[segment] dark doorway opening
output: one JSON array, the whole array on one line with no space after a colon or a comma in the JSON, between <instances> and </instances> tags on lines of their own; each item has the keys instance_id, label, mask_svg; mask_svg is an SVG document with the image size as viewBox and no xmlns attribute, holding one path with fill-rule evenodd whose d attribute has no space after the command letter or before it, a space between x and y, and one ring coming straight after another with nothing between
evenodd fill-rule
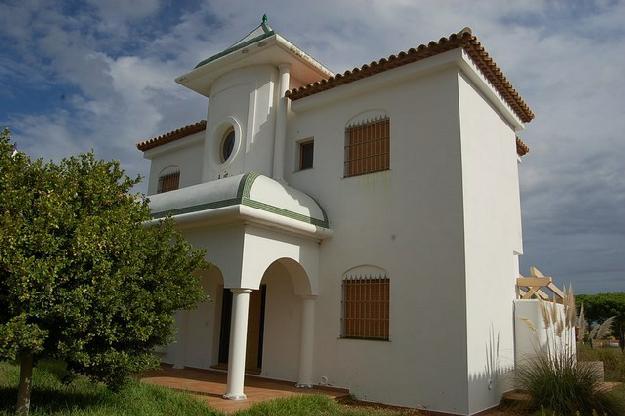
<instances>
[{"instance_id":1,"label":"dark doorway opening","mask_svg":"<svg viewBox=\"0 0 625 416\"><path fill-rule=\"evenodd\" d=\"M248 321L247 346L246 353L246 371L255 373L259 373L262 366L263 339L265 315L266 289L266 285L261 285L259 290L252 291L250 295L250 301ZM218 359L218 368L227 368L229 352L230 331L232 308L232 292L228 289L224 289L222 299L221 320Z\"/></svg>"}]
</instances>

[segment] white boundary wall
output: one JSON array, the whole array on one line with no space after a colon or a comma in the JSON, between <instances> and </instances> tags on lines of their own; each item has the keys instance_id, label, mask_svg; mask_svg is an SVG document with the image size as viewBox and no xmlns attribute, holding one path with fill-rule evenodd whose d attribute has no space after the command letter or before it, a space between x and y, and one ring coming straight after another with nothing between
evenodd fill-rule
<instances>
[{"instance_id":1,"label":"white boundary wall","mask_svg":"<svg viewBox=\"0 0 625 416\"><path fill-rule=\"evenodd\" d=\"M544 354L548 353L548 343L556 336L552 328L547 330L543 321L540 304L541 301L537 299L519 299L514 301L515 317L515 361L517 366L521 365L540 354ZM575 330L563 331L561 339L554 343L558 346L563 346L567 344L571 346L573 352L576 353ZM564 317L564 305L557 304L558 311L562 320Z\"/></svg>"}]
</instances>

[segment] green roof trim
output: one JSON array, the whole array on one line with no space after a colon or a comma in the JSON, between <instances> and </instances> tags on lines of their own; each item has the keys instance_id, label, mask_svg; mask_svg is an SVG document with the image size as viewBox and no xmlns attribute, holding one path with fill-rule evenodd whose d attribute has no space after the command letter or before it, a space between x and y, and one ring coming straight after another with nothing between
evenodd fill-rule
<instances>
[{"instance_id":1,"label":"green roof trim","mask_svg":"<svg viewBox=\"0 0 625 416\"><path fill-rule=\"evenodd\" d=\"M317 203L323 214L323 219L314 218L290 210L277 207L250 199L250 193L253 183L259 174L255 172L249 172L243 176L239 184L236 197L230 199L203 204L182 208L152 213L152 217L156 219L210 209L214 209L237 205L243 205L273 213L304 222L323 228L329 229L329 221L325 210L311 197Z\"/></svg>"},{"instance_id":2,"label":"green roof trim","mask_svg":"<svg viewBox=\"0 0 625 416\"><path fill-rule=\"evenodd\" d=\"M250 194L253 183L259 175L258 173L252 171L244 175L240 183L238 191L237 197L243 199L243 198L248 199L250 198Z\"/></svg>"},{"instance_id":3,"label":"green roof trim","mask_svg":"<svg viewBox=\"0 0 625 416\"><path fill-rule=\"evenodd\" d=\"M267 23L267 18L264 14L260 25L255 28L245 37L241 41L237 42L233 45L223 51L213 55L207 58L196 65L194 69L196 69L206 64L231 53L235 51L243 48L253 43L261 41L274 35L275 33ZM263 34L247 40L244 40L259 28L262 28Z\"/></svg>"}]
</instances>

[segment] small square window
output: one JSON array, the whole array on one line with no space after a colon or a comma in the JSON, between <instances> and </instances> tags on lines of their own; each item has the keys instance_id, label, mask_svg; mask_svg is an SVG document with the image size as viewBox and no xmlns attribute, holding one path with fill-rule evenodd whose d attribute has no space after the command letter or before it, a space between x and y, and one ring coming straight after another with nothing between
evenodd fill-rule
<instances>
[{"instance_id":1,"label":"small square window","mask_svg":"<svg viewBox=\"0 0 625 416\"><path fill-rule=\"evenodd\" d=\"M308 140L307 141L299 143L299 170L309 169L313 167L314 149L314 140Z\"/></svg>"}]
</instances>

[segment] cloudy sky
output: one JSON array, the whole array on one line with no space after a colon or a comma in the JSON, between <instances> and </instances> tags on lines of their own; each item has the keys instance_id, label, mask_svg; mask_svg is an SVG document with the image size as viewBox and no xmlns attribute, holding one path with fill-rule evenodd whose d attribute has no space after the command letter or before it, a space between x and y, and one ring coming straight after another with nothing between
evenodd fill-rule
<instances>
[{"instance_id":1,"label":"cloudy sky","mask_svg":"<svg viewBox=\"0 0 625 416\"><path fill-rule=\"evenodd\" d=\"M99 157L120 159L129 174L146 173L148 166L134 146L135 142L206 117L207 99L174 83L174 78L194 67L197 62L235 42L257 25L263 12L268 14L272 27L337 73L455 32L466 26L472 28L538 116L521 136L532 147L521 167L522 195L525 246L523 272L533 263L562 284L571 282L577 292L625 291L625 1L503 1L377 0L258 1L90 0L86 1L4 0L0 2L0 125L9 126L20 149L32 155L55 159L93 148Z\"/></svg>"}]
</instances>

